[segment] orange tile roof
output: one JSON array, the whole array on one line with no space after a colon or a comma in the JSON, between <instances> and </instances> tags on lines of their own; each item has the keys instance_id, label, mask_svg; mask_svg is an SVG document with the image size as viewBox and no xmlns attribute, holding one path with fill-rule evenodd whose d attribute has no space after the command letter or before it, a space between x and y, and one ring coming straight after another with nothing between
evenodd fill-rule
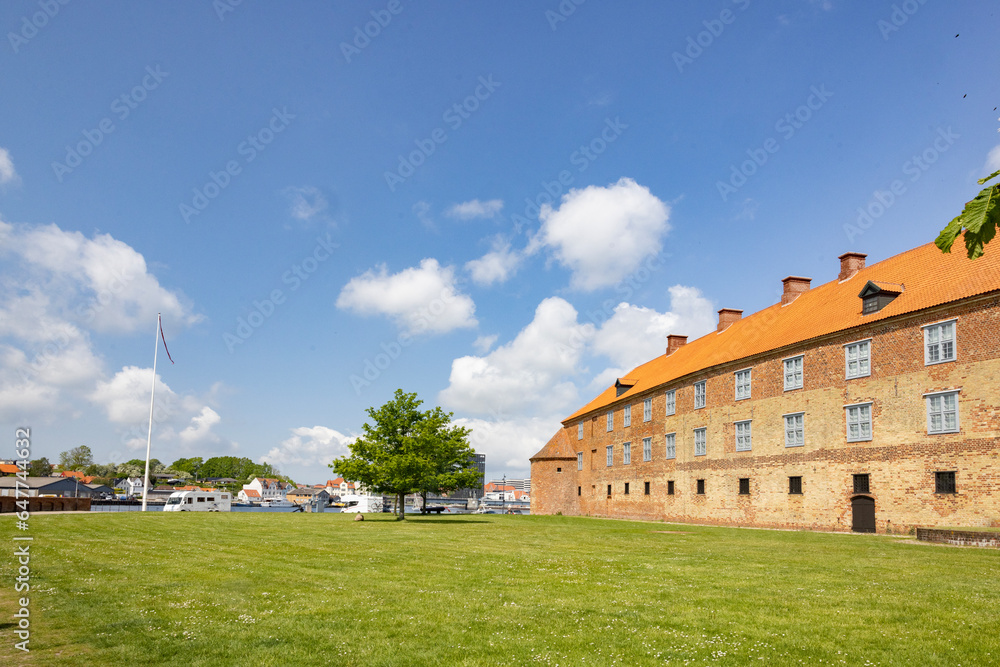
<instances>
[{"instance_id":1,"label":"orange tile roof","mask_svg":"<svg viewBox=\"0 0 1000 667\"><path fill-rule=\"evenodd\" d=\"M260 497L260 493L257 490L253 489L243 489L243 493L248 497Z\"/></svg>"},{"instance_id":2,"label":"orange tile roof","mask_svg":"<svg viewBox=\"0 0 1000 667\"><path fill-rule=\"evenodd\" d=\"M964 246L956 240L954 253L942 253L932 242L869 266L844 281L834 280L804 292L788 305L775 304L736 322L720 333L712 332L683 346L669 356L660 356L631 371L625 376L636 383L620 397L625 400L663 384L709 368L789 346L822 336L925 309L1000 290L1000 240L993 242L979 259L969 260L962 250ZM862 301L857 296L869 280L879 285L903 286L901 294L876 313L862 316ZM582 408L565 419L566 424L590 412L611 406L618 398L612 385ZM535 456L540 458L550 448L551 442Z\"/></svg>"},{"instance_id":3,"label":"orange tile roof","mask_svg":"<svg viewBox=\"0 0 1000 667\"><path fill-rule=\"evenodd\" d=\"M19 467L15 464L0 464L0 473L15 473L19 472Z\"/></svg>"},{"instance_id":4,"label":"orange tile roof","mask_svg":"<svg viewBox=\"0 0 1000 667\"><path fill-rule=\"evenodd\" d=\"M576 454L572 449L568 438L564 429L560 429L541 450L529 459L530 461L543 460L575 460ZM609 389L612 395L616 392L613 386Z\"/></svg>"}]
</instances>

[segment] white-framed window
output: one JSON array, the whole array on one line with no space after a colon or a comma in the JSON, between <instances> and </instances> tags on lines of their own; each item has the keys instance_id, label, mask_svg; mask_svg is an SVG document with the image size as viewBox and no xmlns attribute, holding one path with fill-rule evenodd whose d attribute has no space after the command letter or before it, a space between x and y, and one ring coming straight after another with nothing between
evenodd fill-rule
<instances>
[{"instance_id":1,"label":"white-framed window","mask_svg":"<svg viewBox=\"0 0 1000 667\"><path fill-rule=\"evenodd\" d=\"M783 360L784 370L784 389L785 391L803 388L803 366L804 356L799 356Z\"/></svg>"},{"instance_id":2,"label":"white-framed window","mask_svg":"<svg viewBox=\"0 0 1000 667\"><path fill-rule=\"evenodd\" d=\"M652 397L644 399L643 405L643 421L646 422L651 421L652 417Z\"/></svg>"},{"instance_id":3,"label":"white-framed window","mask_svg":"<svg viewBox=\"0 0 1000 667\"><path fill-rule=\"evenodd\" d=\"M606 465L609 467L613 465L613 446L609 444L606 448L606 460L607 458Z\"/></svg>"},{"instance_id":4,"label":"white-framed window","mask_svg":"<svg viewBox=\"0 0 1000 667\"><path fill-rule=\"evenodd\" d=\"M953 433L959 431L958 390L925 394L927 413L927 430L928 434Z\"/></svg>"},{"instance_id":5,"label":"white-framed window","mask_svg":"<svg viewBox=\"0 0 1000 667\"><path fill-rule=\"evenodd\" d=\"M577 433L577 437L578 441L583 439L584 430L584 426L583 422L579 422L581 423L578 423Z\"/></svg>"},{"instance_id":6,"label":"white-framed window","mask_svg":"<svg viewBox=\"0 0 1000 667\"><path fill-rule=\"evenodd\" d=\"M667 459L676 459L676 433L670 433L665 435L665 442L666 446L665 451Z\"/></svg>"},{"instance_id":7,"label":"white-framed window","mask_svg":"<svg viewBox=\"0 0 1000 667\"><path fill-rule=\"evenodd\" d=\"M785 439L785 447L791 447L804 446L804 413L796 413L792 414L784 415Z\"/></svg>"},{"instance_id":8,"label":"white-framed window","mask_svg":"<svg viewBox=\"0 0 1000 667\"><path fill-rule=\"evenodd\" d=\"M631 443L626 441L623 445L623 465L630 465L631 461Z\"/></svg>"},{"instance_id":9,"label":"white-framed window","mask_svg":"<svg viewBox=\"0 0 1000 667\"><path fill-rule=\"evenodd\" d=\"M706 404L706 381L702 381L694 383L694 409L704 408Z\"/></svg>"},{"instance_id":10,"label":"white-framed window","mask_svg":"<svg viewBox=\"0 0 1000 667\"><path fill-rule=\"evenodd\" d=\"M607 423L606 430L609 432L613 431L614 417L614 411L608 411L606 418Z\"/></svg>"},{"instance_id":11,"label":"white-framed window","mask_svg":"<svg viewBox=\"0 0 1000 667\"><path fill-rule=\"evenodd\" d=\"M735 423L736 443L736 451L750 451L752 448L752 440L751 421L747 420Z\"/></svg>"},{"instance_id":12,"label":"white-framed window","mask_svg":"<svg viewBox=\"0 0 1000 667\"><path fill-rule=\"evenodd\" d=\"M955 344L956 334L956 320L923 326L925 348L925 365L954 361L956 357L956 348Z\"/></svg>"},{"instance_id":13,"label":"white-framed window","mask_svg":"<svg viewBox=\"0 0 1000 667\"><path fill-rule=\"evenodd\" d=\"M870 340L865 340L845 345L845 375L847 379L863 377L870 375Z\"/></svg>"},{"instance_id":14,"label":"white-framed window","mask_svg":"<svg viewBox=\"0 0 1000 667\"><path fill-rule=\"evenodd\" d=\"M665 415L668 416L674 415L676 412L676 390L670 390L666 392Z\"/></svg>"},{"instance_id":15,"label":"white-framed window","mask_svg":"<svg viewBox=\"0 0 1000 667\"><path fill-rule=\"evenodd\" d=\"M847 442L864 441L868 441L872 439L872 432L871 403L845 406L847 426Z\"/></svg>"},{"instance_id":16,"label":"white-framed window","mask_svg":"<svg viewBox=\"0 0 1000 667\"><path fill-rule=\"evenodd\" d=\"M698 429L694 429L694 452L695 456L704 456L707 452L707 428L700 428Z\"/></svg>"},{"instance_id":17,"label":"white-framed window","mask_svg":"<svg viewBox=\"0 0 1000 667\"><path fill-rule=\"evenodd\" d=\"M577 470L579 471L583 470L583 452L578 452L577 455Z\"/></svg>"},{"instance_id":18,"label":"white-framed window","mask_svg":"<svg viewBox=\"0 0 1000 667\"><path fill-rule=\"evenodd\" d=\"M747 369L735 372L735 400L749 399L751 396L751 369Z\"/></svg>"},{"instance_id":19,"label":"white-framed window","mask_svg":"<svg viewBox=\"0 0 1000 667\"><path fill-rule=\"evenodd\" d=\"M630 427L631 423L631 405L626 405L623 409L623 427Z\"/></svg>"},{"instance_id":20,"label":"white-framed window","mask_svg":"<svg viewBox=\"0 0 1000 667\"><path fill-rule=\"evenodd\" d=\"M651 461L652 453L652 437L646 437L642 439L643 447L643 461Z\"/></svg>"}]
</instances>

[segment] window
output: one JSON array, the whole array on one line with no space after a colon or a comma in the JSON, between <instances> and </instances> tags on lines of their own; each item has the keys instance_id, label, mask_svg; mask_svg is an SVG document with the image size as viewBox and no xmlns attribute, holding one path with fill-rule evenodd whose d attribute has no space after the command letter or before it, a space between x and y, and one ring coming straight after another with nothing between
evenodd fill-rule
<instances>
[{"instance_id":1,"label":"window","mask_svg":"<svg viewBox=\"0 0 1000 667\"><path fill-rule=\"evenodd\" d=\"M578 486L578 496L581 496L582 494L582 487L580 486Z\"/></svg>"},{"instance_id":2,"label":"window","mask_svg":"<svg viewBox=\"0 0 1000 667\"><path fill-rule=\"evenodd\" d=\"M706 428L694 429L695 456L701 456L706 455L707 448L706 439Z\"/></svg>"},{"instance_id":3,"label":"window","mask_svg":"<svg viewBox=\"0 0 1000 667\"><path fill-rule=\"evenodd\" d=\"M705 495L705 479L698 479L696 485L696 491L698 495Z\"/></svg>"},{"instance_id":4,"label":"window","mask_svg":"<svg viewBox=\"0 0 1000 667\"><path fill-rule=\"evenodd\" d=\"M613 426L614 420L613 415L613 411L608 411L607 416L607 425L606 430L609 432L613 431Z\"/></svg>"},{"instance_id":5,"label":"window","mask_svg":"<svg viewBox=\"0 0 1000 667\"><path fill-rule=\"evenodd\" d=\"M623 411L623 426L628 428L631 424L631 405L625 405Z\"/></svg>"},{"instance_id":6,"label":"window","mask_svg":"<svg viewBox=\"0 0 1000 667\"><path fill-rule=\"evenodd\" d=\"M674 481L670 479L667 483L667 495L674 495Z\"/></svg>"},{"instance_id":7,"label":"window","mask_svg":"<svg viewBox=\"0 0 1000 667\"><path fill-rule=\"evenodd\" d=\"M870 493L870 475L866 473L864 474L853 474L853 492L857 494L861 493L865 494Z\"/></svg>"},{"instance_id":8,"label":"window","mask_svg":"<svg viewBox=\"0 0 1000 667\"><path fill-rule=\"evenodd\" d=\"M652 439L651 437L647 437L642 439L643 447L643 461L651 461L651 457L652 445L651 446Z\"/></svg>"},{"instance_id":9,"label":"window","mask_svg":"<svg viewBox=\"0 0 1000 667\"><path fill-rule=\"evenodd\" d=\"M606 457L607 461L606 463L609 467L613 465L613 446L610 445L606 447Z\"/></svg>"},{"instance_id":10,"label":"window","mask_svg":"<svg viewBox=\"0 0 1000 667\"><path fill-rule=\"evenodd\" d=\"M628 482L627 482L625 483L624 484L624 495L629 495L630 491L630 486Z\"/></svg>"},{"instance_id":11,"label":"window","mask_svg":"<svg viewBox=\"0 0 1000 667\"><path fill-rule=\"evenodd\" d=\"M955 471L948 471L946 472L935 472L935 493L946 494L956 494Z\"/></svg>"},{"instance_id":12,"label":"window","mask_svg":"<svg viewBox=\"0 0 1000 667\"><path fill-rule=\"evenodd\" d=\"M631 442L627 442L623 444L623 464L628 465L631 463Z\"/></svg>"},{"instance_id":13,"label":"window","mask_svg":"<svg viewBox=\"0 0 1000 667\"><path fill-rule=\"evenodd\" d=\"M738 491L740 495L750 495L750 478L740 478L739 481L739 491Z\"/></svg>"},{"instance_id":14,"label":"window","mask_svg":"<svg viewBox=\"0 0 1000 667\"><path fill-rule=\"evenodd\" d=\"M676 390L671 390L666 392L666 408L665 412L666 416L670 416L675 414L676 410Z\"/></svg>"},{"instance_id":15,"label":"window","mask_svg":"<svg viewBox=\"0 0 1000 667\"><path fill-rule=\"evenodd\" d=\"M583 439L584 427L583 422L579 422L578 425L577 432L577 436L578 440L582 440Z\"/></svg>"},{"instance_id":16,"label":"window","mask_svg":"<svg viewBox=\"0 0 1000 667\"><path fill-rule=\"evenodd\" d=\"M788 478L789 484L789 488L788 493L791 495L802 495L802 476L791 476Z\"/></svg>"},{"instance_id":17,"label":"window","mask_svg":"<svg viewBox=\"0 0 1000 667\"><path fill-rule=\"evenodd\" d=\"M785 391L803 388L803 356L796 357L784 360L784 389Z\"/></svg>"},{"instance_id":18,"label":"window","mask_svg":"<svg viewBox=\"0 0 1000 667\"><path fill-rule=\"evenodd\" d=\"M785 433L785 446L788 447L804 446L804 413L797 413L795 414L784 415Z\"/></svg>"},{"instance_id":19,"label":"window","mask_svg":"<svg viewBox=\"0 0 1000 667\"><path fill-rule=\"evenodd\" d=\"M958 405L958 391L925 395L927 406L927 429L929 434L952 433L959 431Z\"/></svg>"},{"instance_id":20,"label":"window","mask_svg":"<svg viewBox=\"0 0 1000 667\"><path fill-rule=\"evenodd\" d=\"M951 321L924 327L925 355L925 361L927 365L952 361L956 360L955 339L955 333L956 321Z\"/></svg>"},{"instance_id":21,"label":"window","mask_svg":"<svg viewBox=\"0 0 1000 667\"><path fill-rule=\"evenodd\" d=\"M561 467L557 467L556 471L557 473L561 473L562 469Z\"/></svg>"},{"instance_id":22,"label":"window","mask_svg":"<svg viewBox=\"0 0 1000 667\"><path fill-rule=\"evenodd\" d=\"M611 497L612 493L612 486L613 485L609 484L607 486L607 496L610 497Z\"/></svg>"},{"instance_id":23,"label":"window","mask_svg":"<svg viewBox=\"0 0 1000 667\"><path fill-rule=\"evenodd\" d=\"M666 444L666 459L676 459L676 433L670 433L665 436Z\"/></svg>"},{"instance_id":24,"label":"window","mask_svg":"<svg viewBox=\"0 0 1000 667\"><path fill-rule=\"evenodd\" d=\"M851 379L870 375L870 341L862 341L855 343L845 345L845 356L846 378Z\"/></svg>"},{"instance_id":25,"label":"window","mask_svg":"<svg viewBox=\"0 0 1000 667\"><path fill-rule=\"evenodd\" d=\"M652 417L652 398L645 398L643 404L643 421L646 422L651 421Z\"/></svg>"},{"instance_id":26,"label":"window","mask_svg":"<svg viewBox=\"0 0 1000 667\"><path fill-rule=\"evenodd\" d=\"M648 482L644 482L644 495L650 495L650 482L646 481Z\"/></svg>"},{"instance_id":27,"label":"window","mask_svg":"<svg viewBox=\"0 0 1000 667\"><path fill-rule=\"evenodd\" d=\"M578 471L582 470L583 468L583 452L578 452L577 455L577 467Z\"/></svg>"},{"instance_id":28,"label":"window","mask_svg":"<svg viewBox=\"0 0 1000 667\"><path fill-rule=\"evenodd\" d=\"M702 381L694 384L695 397L694 398L694 409L704 408L706 404L706 381Z\"/></svg>"},{"instance_id":29,"label":"window","mask_svg":"<svg viewBox=\"0 0 1000 667\"><path fill-rule=\"evenodd\" d=\"M751 396L751 369L739 371L735 372L735 400L749 399Z\"/></svg>"},{"instance_id":30,"label":"window","mask_svg":"<svg viewBox=\"0 0 1000 667\"><path fill-rule=\"evenodd\" d=\"M752 449L751 436L751 421L735 422L736 442L736 451L749 451Z\"/></svg>"},{"instance_id":31,"label":"window","mask_svg":"<svg viewBox=\"0 0 1000 667\"><path fill-rule=\"evenodd\" d=\"M871 403L845 407L847 418L847 442L866 441L870 441L872 437L871 408Z\"/></svg>"}]
</instances>

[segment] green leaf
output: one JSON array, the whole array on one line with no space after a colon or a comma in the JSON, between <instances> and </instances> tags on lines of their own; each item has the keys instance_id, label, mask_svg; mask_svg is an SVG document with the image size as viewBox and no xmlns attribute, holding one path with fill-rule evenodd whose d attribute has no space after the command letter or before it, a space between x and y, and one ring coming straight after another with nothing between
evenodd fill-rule
<instances>
[{"instance_id":1,"label":"green leaf","mask_svg":"<svg viewBox=\"0 0 1000 667\"><path fill-rule=\"evenodd\" d=\"M958 215L940 233L935 241L935 245L944 253L950 253L953 243L963 229L962 216Z\"/></svg>"},{"instance_id":2,"label":"green leaf","mask_svg":"<svg viewBox=\"0 0 1000 667\"><path fill-rule=\"evenodd\" d=\"M992 240L996 233L997 224L1000 223L1000 209L997 204L1000 199L1000 186L995 185L984 189L971 201L967 203L961 215L962 221L966 229L965 242L969 259L976 259L982 255L984 246Z\"/></svg>"},{"instance_id":3,"label":"green leaf","mask_svg":"<svg viewBox=\"0 0 1000 667\"><path fill-rule=\"evenodd\" d=\"M987 182L1000 175L1000 170L996 170L993 174L978 180L978 184L984 184Z\"/></svg>"}]
</instances>

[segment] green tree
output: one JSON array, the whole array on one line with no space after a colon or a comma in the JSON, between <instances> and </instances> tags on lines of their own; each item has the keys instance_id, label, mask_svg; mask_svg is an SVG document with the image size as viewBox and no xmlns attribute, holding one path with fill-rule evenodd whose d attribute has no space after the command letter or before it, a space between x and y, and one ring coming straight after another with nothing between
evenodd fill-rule
<instances>
[{"instance_id":1,"label":"green tree","mask_svg":"<svg viewBox=\"0 0 1000 667\"><path fill-rule=\"evenodd\" d=\"M372 422L363 424L363 435L350 445L351 455L334 460L330 465L337 474L360 483L375 492L395 495L398 520L405 520L405 495L416 492L435 492L467 485L466 467L471 466L472 452L467 443L469 429L450 425L452 415L437 407L427 411L418 410L423 401L418 400L415 393L408 394L397 388L393 399L379 408L369 407L367 412Z\"/></svg>"},{"instance_id":2,"label":"green tree","mask_svg":"<svg viewBox=\"0 0 1000 667\"><path fill-rule=\"evenodd\" d=\"M52 466L47 458L44 457L30 461L28 471L29 476L42 477L51 475L52 470Z\"/></svg>"},{"instance_id":3,"label":"green tree","mask_svg":"<svg viewBox=\"0 0 1000 667\"><path fill-rule=\"evenodd\" d=\"M187 473L192 476L197 477L204 463L203 457L193 457L191 458L182 458L177 460L170 465L171 469L180 472Z\"/></svg>"},{"instance_id":4,"label":"green tree","mask_svg":"<svg viewBox=\"0 0 1000 667\"><path fill-rule=\"evenodd\" d=\"M972 201L967 202L962 212L941 231L934 243L944 252L950 252L954 242L961 233L965 231L964 241L969 259L976 259L983 254L985 245L993 239L1000 223L1000 183L985 187ZM999 170L977 182L982 185L1000 175Z\"/></svg>"},{"instance_id":5,"label":"green tree","mask_svg":"<svg viewBox=\"0 0 1000 667\"><path fill-rule=\"evenodd\" d=\"M59 462L63 470L70 471L82 470L88 466L94 464L92 453L88 446L82 445L59 454Z\"/></svg>"}]
</instances>

